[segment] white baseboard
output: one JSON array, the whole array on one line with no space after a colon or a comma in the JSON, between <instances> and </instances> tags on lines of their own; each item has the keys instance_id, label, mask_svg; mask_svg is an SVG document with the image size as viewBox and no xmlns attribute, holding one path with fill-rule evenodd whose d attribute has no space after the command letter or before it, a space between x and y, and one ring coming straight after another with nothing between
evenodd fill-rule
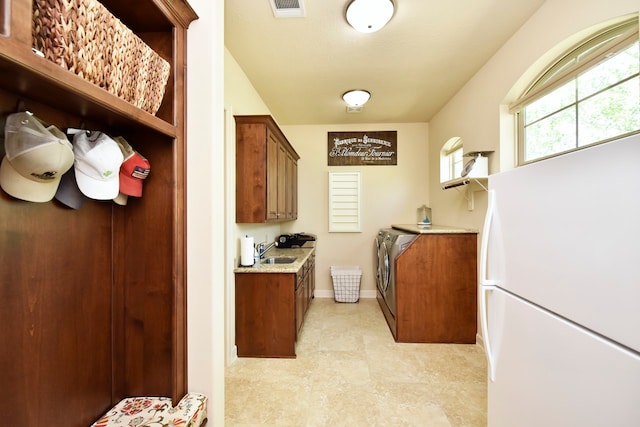
<instances>
[{"instance_id":1,"label":"white baseboard","mask_svg":"<svg viewBox=\"0 0 640 427\"><path fill-rule=\"evenodd\" d=\"M331 290L324 290L316 289L313 295L317 298L329 298L334 299L334 292ZM365 299L372 299L370 298L376 299L376 290L360 290L360 298Z\"/></svg>"},{"instance_id":2,"label":"white baseboard","mask_svg":"<svg viewBox=\"0 0 640 427\"><path fill-rule=\"evenodd\" d=\"M476 344L482 348L484 351L484 343L483 338L478 332L476 335Z\"/></svg>"},{"instance_id":3,"label":"white baseboard","mask_svg":"<svg viewBox=\"0 0 640 427\"><path fill-rule=\"evenodd\" d=\"M233 364L238 360L237 351L237 346L235 345L233 345L232 350L228 356L228 360L226 361L226 365L227 367L232 365Z\"/></svg>"}]
</instances>

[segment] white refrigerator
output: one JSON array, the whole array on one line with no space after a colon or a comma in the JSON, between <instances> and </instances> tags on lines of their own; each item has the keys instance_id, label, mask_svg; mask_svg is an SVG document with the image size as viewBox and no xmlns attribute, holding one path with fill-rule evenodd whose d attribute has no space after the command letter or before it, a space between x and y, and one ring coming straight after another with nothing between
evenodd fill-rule
<instances>
[{"instance_id":1,"label":"white refrigerator","mask_svg":"<svg viewBox=\"0 0 640 427\"><path fill-rule=\"evenodd\" d=\"M636 135L489 176L489 201L481 243L479 299L482 331L488 362L488 427L640 427L640 136Z\"/></svg>"}]
</instances>

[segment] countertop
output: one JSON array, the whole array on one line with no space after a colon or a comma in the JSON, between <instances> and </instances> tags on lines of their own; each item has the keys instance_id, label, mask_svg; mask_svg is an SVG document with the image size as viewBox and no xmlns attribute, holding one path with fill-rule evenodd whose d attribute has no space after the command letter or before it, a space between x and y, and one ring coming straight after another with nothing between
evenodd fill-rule
<instances>
[{"instance_id":1,"label":"countertop","mask_svg":"<svg viewBox=\"0 0 640 427\"><path fill-rule=\"evenodd\" d=\"M239 266L234 269L234 273L297 273L311 255L315 252L315 248L292 248L286 249L274 247L265 253L265 258L277 256L286 256L298 258L294 262L286 264L269 264L260 262L249 267Z\"/></svg>"},{"instance_id":2,"label":"countertop","mask_svg":"<svg viewBox=\"0 0 640 427\"><path fill-rule=\"evenodd\" d=\"M479 230L437 225L433 224L429 225L420 225L416 224L393 224L392 228L399 230L417 234L462 234L473 233L477 234Z\"/></svg>"}]
</instances>

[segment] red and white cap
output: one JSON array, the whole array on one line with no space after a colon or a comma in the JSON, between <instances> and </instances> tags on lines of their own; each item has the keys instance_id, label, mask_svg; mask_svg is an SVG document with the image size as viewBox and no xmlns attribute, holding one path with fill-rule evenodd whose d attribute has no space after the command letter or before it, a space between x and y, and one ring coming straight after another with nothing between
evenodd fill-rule
<instances>
[{"instance_id":1,"label":"red and white cap","mask_svg":"<svg viewBox=\"0 0 640 427\"><path fill-rule=\"evenodd\" d=\"M124 156L124 160L120 168L119 174L120 188L119 190L121 194L129 196L142 197L143 182L148 176L150 172L150 163L146 158L132 148L126 140L122 137L113 138L118 144Z\"/></svg>"},{"instance_id":2,"label":"red and white cap","mask_svg":"<svg viewBox=\"0 0 640 427\"><path fill-rule=\"evenodd\" d=\"M148 160L133 149L129 143L122 137L115 137L114 139L117 143L124 157L119 173L120 189L119 195L112 200L119 205L126 205L129 196L140 197L142 196L143 181L148 177L150 170L150 164Z\"/></svg>"}]
</instances>

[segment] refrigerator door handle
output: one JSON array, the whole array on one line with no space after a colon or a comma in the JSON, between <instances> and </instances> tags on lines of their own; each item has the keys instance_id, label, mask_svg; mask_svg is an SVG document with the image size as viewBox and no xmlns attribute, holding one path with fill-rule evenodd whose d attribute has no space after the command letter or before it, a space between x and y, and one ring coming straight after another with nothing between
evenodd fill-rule
<instances>
[{"instance_id":1,"label":"refrigerator door handle","mask_svg":"<svg viewBox=\"0 0 640 427\"><path fill-rule=\"evenodd\" d=\"M495 206L495 190L488 190L488 205L484 223L481 242L480 265L480 280L482 286L492 286L496 284L496 282L488 278L487 265L488 257L489 241L494 214Z\"/></svg>"},{"instance_id":2,"label":"refrigerator door handle","mask_svg":"<svg viewBox=\"0 0 640 427\"><path fill-rule=\"evenodd\" d=\"M495 382L495 356L492 351L491 340L488 324L487 299L488 293L495 291L495 286L489 285L491 286L481 286L480 291L480 313L481 329L483 337L484 347L487 358L487 362L490 382Z\"/></svg>"},{"instance_id":3,"label":"refrigerator door handle","mask_svg":"<svg viewBox=\"0 0 640 427\"><path fill-rule=\"evenodd\" d=\"M487 303L487 294L495 289L495 281L488 279L487 264L488 258L489 240L494 213L495 205L495 190L488 190L488 206L483 229L483 233L481 243L480 270L480 313L481 329L483 337L489 373L489 379L493 382L495 378L495 362L493 353L491 347L491 341L489 333Z\"/></svg>"}]
</instances>

